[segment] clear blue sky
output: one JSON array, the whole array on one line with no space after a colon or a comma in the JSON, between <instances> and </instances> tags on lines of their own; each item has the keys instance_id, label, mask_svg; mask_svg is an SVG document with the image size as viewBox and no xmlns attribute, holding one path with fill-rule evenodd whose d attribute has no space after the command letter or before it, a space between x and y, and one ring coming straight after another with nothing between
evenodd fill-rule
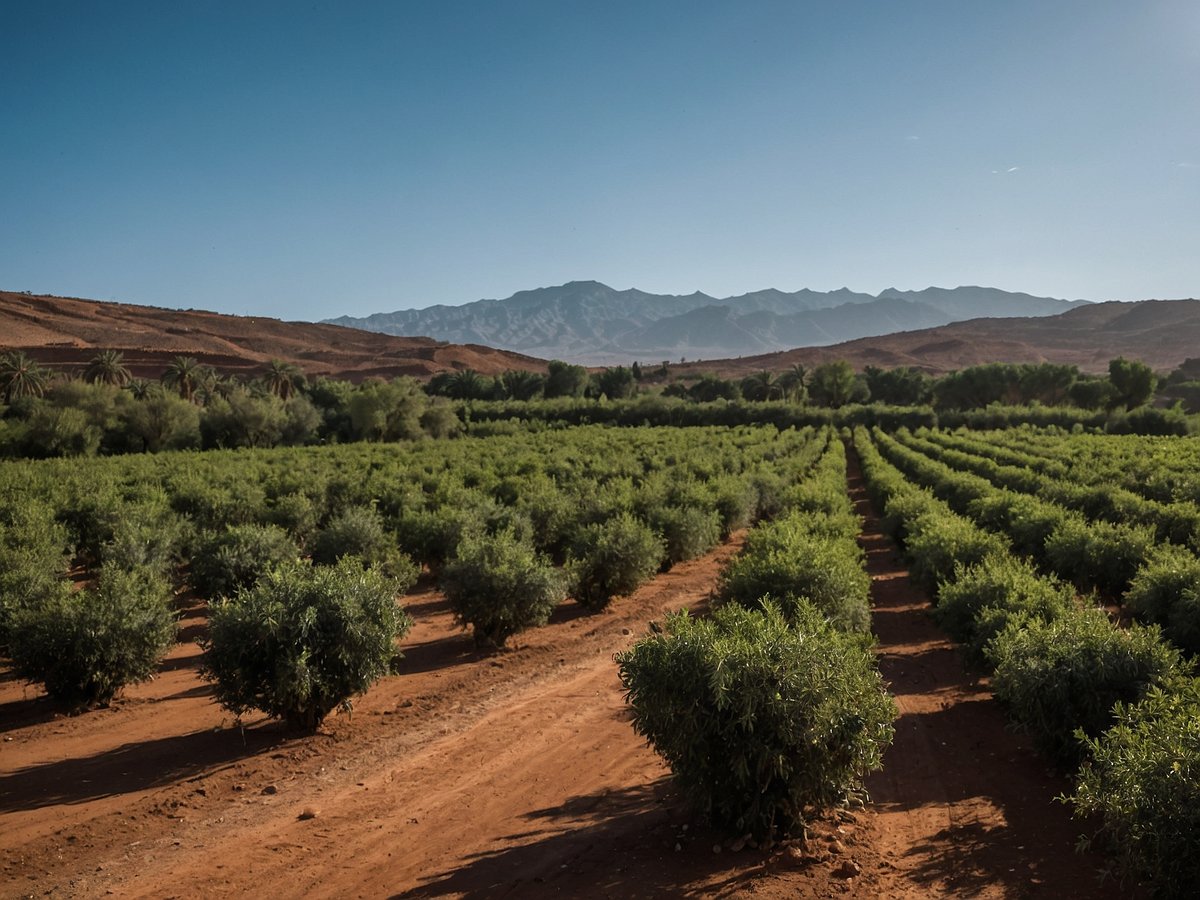
<instances>
[{"instance_id":1,"label":"clear blue sky","mask_svg":"<svg viewBox=\"0 0 1200 900\"><path fill-rule=\"evenodd\" d=\"M866 290L982 284L1068 298L1133 299L1200 295L1200 4L1186 0L944 0L940 2L614 2L175 2L4 0L0 5L5 60L0 81L0 288L308 319L507 296L517 290L587 278L657 292L727 295L765 287Z\"/></svg>"}]
</instances>

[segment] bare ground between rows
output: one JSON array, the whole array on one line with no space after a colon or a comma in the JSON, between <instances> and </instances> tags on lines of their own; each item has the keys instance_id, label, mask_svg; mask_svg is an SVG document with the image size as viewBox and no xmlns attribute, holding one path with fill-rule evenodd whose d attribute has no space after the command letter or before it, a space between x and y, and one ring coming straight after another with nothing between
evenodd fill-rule
<instances>
[{"instance_id":1,"label":"bare ground between rows","mask_svg":"<svg viewBox=\"0 0 1200 900\"><path fill-rule=\"evenodd\" d=\"M210 688L196 676L196 646L179 644L152 683L135 687L116 707L71 718L57 717L46 699L12 679L0 684L0 889L4 896L197 896L249 894L268 886L278 896L411 896L415 897L739 895L833 897L874 885L879 861L869 813L833 815L815 824L808 844L763 851L713 852L721 837L695 824L657 757L629 726L612 654L628 646L668 610L703 607L721 567L740 547L740 536L703 559L681 564L601 614L588 616L566 603L547 626L518 636L513 650L494 657L478 656L438 593L427 587L406 599L416 624L404 643L404 668L358 701L353 717L335 717L313 738L295 738L262 720L238 730L212 701Z\"/></svg>"},{"instance_id":2,"label":"bare ground between rows","mask_svg":"<svg viewBox=\"0 0 1200 900\"><path fill-rule=\"evenodd\" d=\"M895 740L884 759L884 768L868 780L880 838L879 852L895 866L887 871L885 897L1122 897L1113 884L1100 882L1101 858L1074 852L1082 826L1070 818L1069 808L1054 799L1071 787L1033 749L1029 741L1007 728L1005 715L983 681L966 673L953 644L931 619L929 597L912 583L894 543L880 531L879 517L868 496L857 457L851 451L848 466L850 496L864 522L861 539L872 581L873 622L879 667L899 706Z\"/></svg>"}]
</instances>

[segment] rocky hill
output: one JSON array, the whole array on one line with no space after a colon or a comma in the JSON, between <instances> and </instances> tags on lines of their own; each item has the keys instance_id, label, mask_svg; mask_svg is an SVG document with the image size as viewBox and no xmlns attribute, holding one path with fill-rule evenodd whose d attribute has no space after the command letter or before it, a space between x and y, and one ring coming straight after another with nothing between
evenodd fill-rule
<instances>
[{"instance_id":1,"label":"rocky hill","mask_svg":"<svg viewBox=\"0 0 1200 900\"><path fill-rule=\"evenodd\" d=\"M127 366L137 377L157 377L174 355L189 355L224 372L253 374L275 357L295 364L309 375L329 375L357 381L371 375L390 377L401 375L427 376L443 371L470 368L489 375L509 369L545 370L545 361L484 346L458 345L422 337L397 337L331 325L283 321L271 318L234 316L194 310L181 311L155 307L0 291L0 350L21 349L40 362L59 368L82 368L100 348L121 350Z\"/></svg>"},{"instance_id":2,"label":"rocky hill","mask_svg":"<svg viewBox=\"0 0 1200 900\"><path fill-rule=\"evenodd\" d=\"M772 352L802 346L822 346L858 338L943 325L980 316L1052 316L1084 303L979 287L931 288L920 291L885 290L876 296L844 289L828 292L805 290L788 293L771 289L720 299L699 292L688 295L656 295L637 290L616 290L593 280L519 292L504 300L482 300L458 306L440 306L372 315L364 318L339 317L328 322L392 335L423 335L454 342L478 343L533 355L592 364L724 357Z\"/></svg>"},{"instance_id":3,"label":"rocky hill","mask_svg":"<svg viewBox=\"0 0 1200 900\"><path fill-rule=\"evenodd\" d=\"M1200 299L1091 303L1052 317L980 318L941 326L849 341L823 347L804 347L782 352L705 361L672 366L677 373L691 371L713 372L730 376L763 370L780 371L797 364L809 366L840 359L849 360L858 370L868 365L889 368L912 365L935 374L988 362L1038 363L1047 362L1076 365L1085 372L1106 372L1109 360L1119 356L1141 360L1159 370L1172 370L1191 357L1200 356Z\"/></svg>"}]
</instances>

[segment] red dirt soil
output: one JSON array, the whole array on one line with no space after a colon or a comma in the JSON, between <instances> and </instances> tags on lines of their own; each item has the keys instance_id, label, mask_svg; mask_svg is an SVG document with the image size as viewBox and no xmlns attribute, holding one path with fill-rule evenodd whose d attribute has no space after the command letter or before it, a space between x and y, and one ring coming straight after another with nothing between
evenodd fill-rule
<instances>
[{"instance_id":1,"label":"red dirt soil","mask_svg":"<svg viewBox=\"0 0 1200 900\"><path fill-rule=\"evenodd\" d=\"M703 607L721 566L741 545L738 539L700 560L682 564L596 616L565 603L546 627L519 635L512 651L480 658L436 591L426 586L405 600L417 624L404 642L403 673L380 683L356 703L353 717L336 716L314 737L292 738L271 722L250 721L242 731L212 701L210 688L197 677L194 639L203 627L203 604L185 608L181 641L153 682L130 689L114 708L60 718L39 692L8 677L0 685L0 895L9 896L230 896L270 890L278 896L365 897L603 896L924 897L1106 896L1095 883L1096 860L1072 853L1077 827L1051 798L1065 789L1023 741L1006 730L1001 712L980 684L964 675L953 651L928 622L925 599L912 588L874 521L855 474L852 487L868 522L864 537L876 593L880 664L902 708L895 744L870 786L875 804L866 810L835 811L810 826L808 839L739 852L692 817L658 758L630 728L612 658L668 610Z\"/></svg>"},{"instance_id":2,"label":"red dirt soil","mask_svg":"<svg viewBox=\"0 0 1200 900\"><path fill-rule=\"evenodd\" d=\"M0 291L0 350L21 349L42 364L69 371L81 371L100 349L121 350L126 366L135 377L158 378L174 356L189 355L223 373L250 376L262 373L272 358L292 363L309 375L325 375L357 381L370 376L412 375L419 377L468 368L493 375L512 368L546 372L545 360L477 345L456 345L425 338L397 337L330 325L135 305Z\"/></svg>"}]
</instances>

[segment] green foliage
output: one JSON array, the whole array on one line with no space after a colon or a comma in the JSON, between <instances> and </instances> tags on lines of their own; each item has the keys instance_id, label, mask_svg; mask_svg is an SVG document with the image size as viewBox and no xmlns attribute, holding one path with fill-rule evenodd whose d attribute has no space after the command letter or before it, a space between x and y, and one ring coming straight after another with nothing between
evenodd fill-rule
<instances>
[{"instance_id":1,"label":"green foliage","mask_svg":"<svg viewBox=\"0 0 1200 900\"><path fill-rule=\"evenodd\" d=\"M1200 687L1194 679L1180 679L1164 689L1154 688L1138 704L1119 704L1114 711L1117 724L1097 738L1088 741L1085 748L1091 761L1082 768L1076 791L1070 799L1079 817L1098 818L1102 826L1096 843L1116 853L1117 871L1148 883L1159 897L1192 898L1200 881Z\"/></svg>"},{"instance_id":2,"label":"green foliage","mask_svg":"<svg viewBox=\"0 0 1200 900\"><path fill-rule=\"evenodd\" d=\"M210 607L209 637L200 643L205 651L201 672L214 683L217 700L239 717L254 708L286 721L293 728L314 731L333 709L351 710L352 698L362 694L378 679L389 672L396 653L395 642L410 628L411 621L396 602L396 584L376 569L363 567L360 561L350 557L331 567L312 567L299 563L280 567L266 574L254 586Z\"/></svg>"},{"instance_id":3,"label":"green foliage","mask_svg":"<svg viewBox=\"0 0 1200 900\"><path fill-rule=\"evenodd\" d=\"M1155 548L1144 567L1138 571L1123 600L1133 614L1144 621L1162 624L1166 622L1172 607L1184 591L1200 589L1200 560L1193 554L1183 548L1166 545Z\"/></svg>"},{"instance_id":4,"label":"green foliage","mask_svg":"<svg viewBox=\"0 0 1200 900\"><path fill-rule=\"evenodd\" d=\"M745 550L726 567L718 582L717 597L723 603L735 603L748 608L761 608L766 597L777 604L788 618L804 614L809 605L815 606L837 629L866 633L870 626L869 603L870 580L862 565L862 552L853 541L813 533L802 517L792 516L779 522L756 528L748 538Z\"/></svg>"},{"instance_id":5,"label":"green foliage","mask_svg":"<svg viewBox=\"0 0 1200 900\"><path fill-rule=\"evenodd\" d=\"M996 535L982 530L969 520L951 513L925 512L909 525L910 533L906 541L906 551L912 562L910 573L914 582L936 595L944 584L952 581L958 571L982 562L991 554L1005 553L1007 548L1003 539Z\"/></svg>"},{"instance_id":6,"label":"green foliage","mask_svg":"<svg viewBox=\"0 0 1200 900\"><path fill-rule=\"evenodd\" d=\"M124 569L148 568L165 575L176 562L187 538L187 530L181 520L169 506L165 494L158 492L155 496L124 506L113 529L111 538L101 546L99 556L102 561L111 562Z\"/></svg>"},{"instance_id":7,"label":"green foliage","mask_svg":"<svg viewBox=\"0 0 1200 900\"><path fill-rule=\"evenodd\" d=\"M413 378L397 378L390 382L380 383L363 383L349 398L349 416L353 434L357 439L372 441L389 441L413 439L423 436L420 419L427 406L426 397L419 384Z\"/></svg>"},{"instance_id":8,"label":"green foliage","mask_svg":"<svg viewBox=\"0 0 1200 900\"><path fill-rule=\"evenodd\" d=\"M544 394L545 398L570 397L579 397L583 395L588 383L588 374L586 369L581 366L573 365L557 360L551 360L548 365L548 372L544 385Z\"/></svg>"},{"instance_id":9,"label":"green foliage","mask_svg":"<svg viewBox=\"0 0 1200 900\"><path fill-rule=\"evenodd\" d=\"M574 598L587 609L602 610L613 597L629 594L655 574L665 553L665 543L646 525L629 514L625 513L606 522L582 526L571 543L568 559L568 568L575 586Z\"/></svg>"},{"instance_id":10,"label":"green foliage","mask_svg":"<svg viewBox=\"0 0 1200 900\"><path fill-rule=\"evenodd\" d=\"M935 614L938 624L963 646L964 653L972 664L979 665L985 661L985 647L1013 621L1027 622L1031 620L1052 621L1073 609L1073 590L1059 581L1040 577L1028 564L1006 555L993 554L977 564L956 573L953 579L941 587Z\"/></svg>"},{"instance_id":11,"label":"green foliage","mask_svg":"<svg viewBox=\"0 0 1200 900\"><path fill-rule=\"evenodd\" d=\"M1152 369L1146 364L1120 357L1109 362L1109 380L1115 392L1115 396L1112 402L1121 404L1127 410L1131 410L1148 402L1153 394L1157 381Z\"/></svg>"},{"instance_id":12,"label":"green foliage","mask_svg":"<svg viewBox=\"0 0 1200 900\"><path fill-rule=\"evenodd\" d=\"M59 591L14 611L10 621L10 651L17 672L32 681L43 683L50 696L74 708L107 705L125 685L150 679L158 662L174 642L176 624L167 584L158 574L147 570L125 571L109 563L102 567L94 587L77 592Z\"/></svg>"},{"instance_id":13,"label":"green foliage","mask_svg":"<svg viewBox=\"0 0 1200 900\"><path fill-rule=\"evenodd\" d=\"M1102 610L1090 607L1048 622L1031 620L1003 631L987 650L995 671L991 686L996 696L1008 706L1015 720L1031 733L1036 743L1055 759L1066 764L1078 764L1084 751L1079 734L1094 738L1112 724L1114 702L1134 702L1181 667L1180 655L1160 641L1157 627L1132 626L1127 629L1114 628Z\"/></svg>"},{"instance_id":14,"label":"green foliage","mask_svg":"<svg viewBox=\"0 0 1200 900\"><path fill-rule=\"evenodd\" d=\"M726 605L707 619L694 619L685 612L668 616L665 627L616 657L636 728L668 763L690 801L719 827L736 834L751 832L761 837L803 826L807 815L861 789L864 776L881 766L882 753L891 742L896 711L867 650L829 626L815 607L797 605L789 622L769 603L760 613Z\"/></svg>"},{"instance_id":15,"label":"green foliage","mask_svg":"<svg viewBox=\"0 0 1200 900\"><path fill-rule=\"evenodd\" d=\"M192 556L191 585L201 596L214 600L253 586L264 575L286 563L299 561L299 550L292 538L283 530L274 526L247 524L229 526L219 531L209 533L201 538Z\"/></svg>"},{"instance_id":16,"label":"green foliage","mask_svg":"<svg viewBox=\"0 0 1200 900\"><path fill-rule=\"evenodd\" d=\"M70 588L64 580L68 564L67 553L68 537L66 528L56 520L48 504L36 502L0 505L0 650L7 645L10 618L19 609L40 604Z\"/></svg>"},{"instance_id":17,"label":"green foliage","mask_svg":"<svg viewBox=\"0 0 1200 900\"><path fill-rule=\"evenodd\" d=\"M445 565L439 583L460 623L472 627L476 646L486 651L502 648L511 636L527 628L546 624L554 607L566 597L565 577L528 543L520 540L510 529L494 535L473 535L466 537L458 547L456 558Z\"/></svg>"},{"instance_id":18,"label":"green foliage","mask_svg":"<svg viewBox=\"0 0 1200 900\"><path fill-rule=\"evenodd\" d=\"M682 506L662 506L649 511L648 518L651 526L662 535L666 548L663 564L664 569L677 563L702 556L719 543L721 532L720 516L715 510L692 505Z\"/></svg>"},{"instance_id":19,"label":"green foliage","mask_svg":"<svg viewBox=\"0 0 1200 900\"><path fill-rule=\"evenodd\" d=\"M1086 589L1093 587L1115 596L1124 592L1137 572L1149 558L1156 542L1151 526L1136 527L1100 521L1089 522L1077 515L1066 519L1046 538L1045 557L1055 572Z\"/></svg>"},{"instance_id":20,"label":"green foliage","mask_svg":"<svg viewBox=\"0 0 1200 900\"><path fill-rule=\"evenodd\" d=\"M815 403L837 409L851 402L864 401L868 398L865 382L858 379L852 366L845 359L819 365L813 370L809 377L808 391Z\"/></svg>"}]
</instances>

